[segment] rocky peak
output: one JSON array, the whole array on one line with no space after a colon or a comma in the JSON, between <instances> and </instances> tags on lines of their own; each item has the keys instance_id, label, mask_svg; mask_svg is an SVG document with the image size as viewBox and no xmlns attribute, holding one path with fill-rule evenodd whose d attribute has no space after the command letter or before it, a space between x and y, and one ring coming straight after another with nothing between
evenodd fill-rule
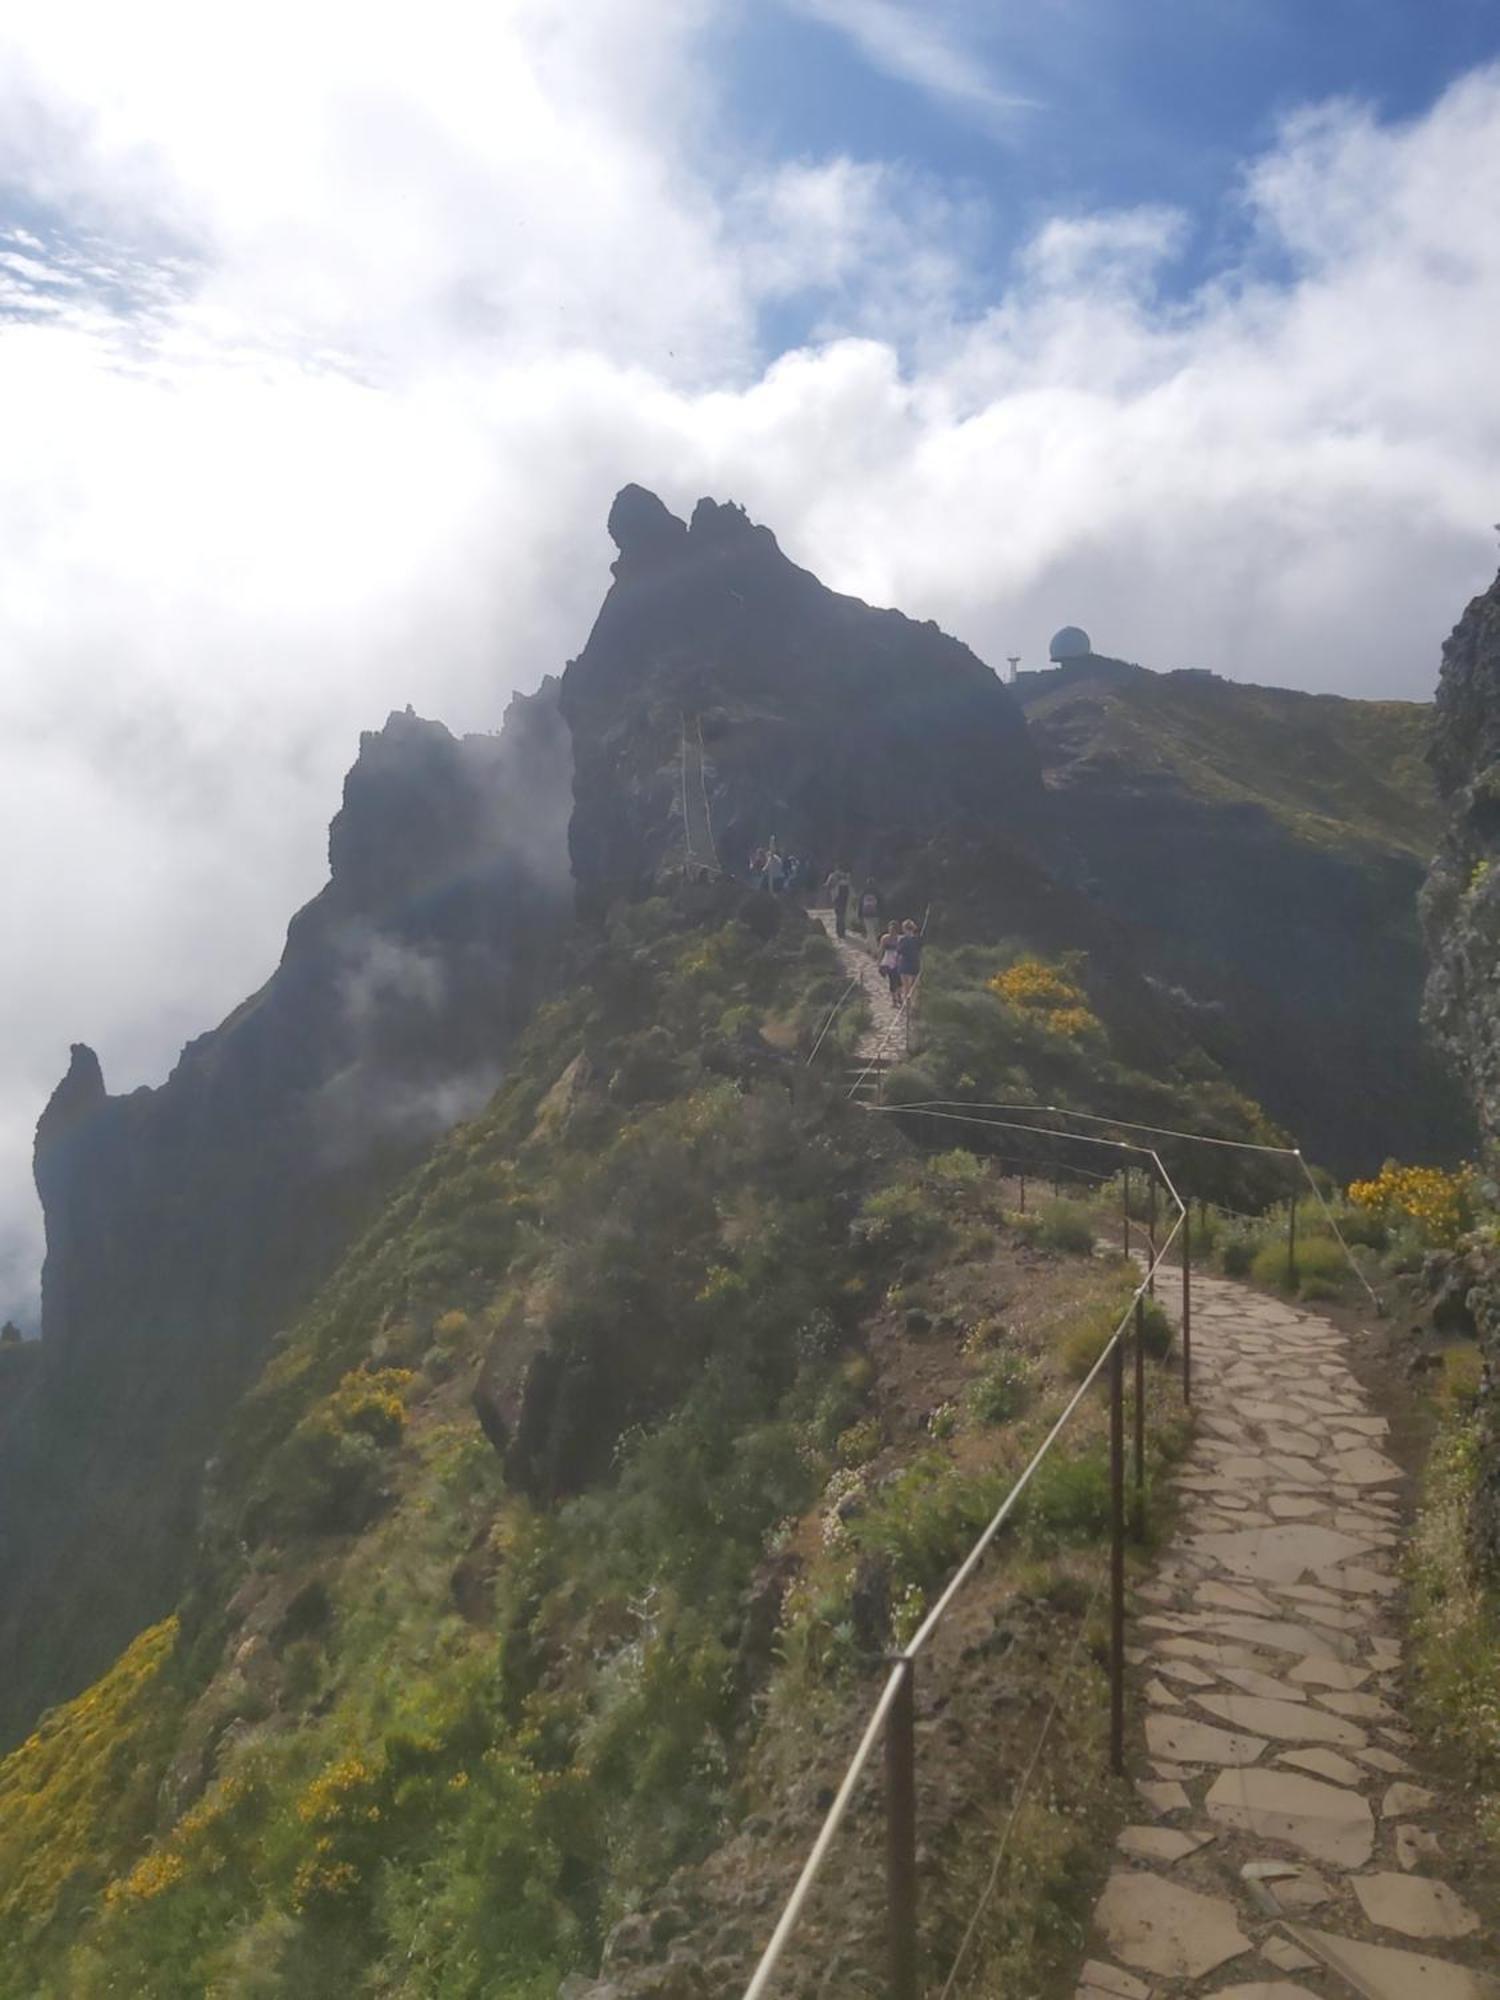
<instances>
[{"instance_id":1,"label":"rocky peak","mask_svg":"<svg viewBox=\"0 0 1500 2000\"><path fill-rule=\"evenodd\" d=\"M826 868L841 859L860 872L897 867L897 858L963 828L969 834L1016 830L1040 795L1039 771L1020 711L991 669L938 627L837 594L788 559L771 533L735 503L700 499L686 528L653 494L628 486L616 499L608 523L622 554L588 643L563 676L560 706L573 734L575 769L571 853L584 908L643 891L682 854L681 745L684 724L702 734L711 812L723 857L738 870L751 846L774 832L783 846Z\"/></svg>"}]
</instances>

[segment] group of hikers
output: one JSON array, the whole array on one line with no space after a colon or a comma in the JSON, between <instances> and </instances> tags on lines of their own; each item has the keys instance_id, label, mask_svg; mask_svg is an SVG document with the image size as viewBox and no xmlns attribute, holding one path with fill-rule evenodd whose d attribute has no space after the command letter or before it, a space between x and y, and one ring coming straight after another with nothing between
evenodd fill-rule
<instances>
[{"instance_id":1,"label":"group of hikers","mask_svg":"<svg viewBox=\"0 0 1500 2000\"><path fill-rule=\"evenodd\" d=\"M882 926L881 895L875 883L867 881L858 899L858 917L864 934L877 958L878 968L889 984L893 1006L900 1007L916 984L921 968L922 936L914 919ZM847 868L837 867L827 877L824 887L834 913L836 934L841 939L846 937L850 902L853 894L852 878Z\"/></svg>"},{"instance_id":2,"label":"group of hikers","mask_svg":"<svg viewBox=\"0 0 1500 2000\"><path fill-rule=\"evenodd\" d=\"M850 870L838 865L826 877L822 889L834 914L836 935L843 940L847 935L852 907L881 973L889 984L893 1007L900 1007L914 988L921 970L923 939L913 919L884 921L881 892L875 882L867 880L856 899ZM772 894L789 894L809 878L811 870L802 858L780 852L774 836L763 846L757 846L749 855L749 873L757 888Z\"/></svg>"}]
</instances>

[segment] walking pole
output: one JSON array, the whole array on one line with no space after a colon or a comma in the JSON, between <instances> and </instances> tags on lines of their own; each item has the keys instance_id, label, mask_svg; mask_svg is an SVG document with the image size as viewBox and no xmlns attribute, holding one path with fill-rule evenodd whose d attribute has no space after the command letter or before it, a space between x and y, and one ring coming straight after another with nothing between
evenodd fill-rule
<instances>
[{"instance_id":1,"label":"walking pole","mask_svg":"<svg viewBox=\"0 0 1500 2000\"><path fill-rule=\"evenodd\" d=\"M1182 1377L1184 1403L1191 1403L1191 1289L1190 1268L1191 1262L1189 1204L1185 1205L1181 1232L1182 1254Z\"/></svg>"},{"instance_id":2,"label":"walking pole","mask_svg":"<svg viewBox=\"0 0 1500 2000\"><path fill-rule=\"evenodd\" d=\"M1146 1503L1145 1486L1145 1320L1144 1297L1138 1294L1135 1306L1134 1353L1134 1534L1137 1541L1144 1540Z\"/></svg>"},{"instance_id":3,"label":"walking pole","mask_svg":"<svg viewBox=\"0 0 1500 2000\"><path fill-rule=\"evenodd\" d=\"M889 1924L889 1948L892 2000L917 2000L916 1939L917 1892L916 1869L914 1690L915 1661L903 1656L895 1662L900 1673L897 1693L887 1719L885 1736L887 1804L887 1885Z\"/></svg>"},{"instance_id":4,"label":"walking pole","mask_svg":"<svg viewBox=\"0 0 1500 2000\"><path fill-rule=\"evenodd\" d=\"M1116 1337L1110 1353L1110 1436L1111 1614L1110 1669L1111 1690L1110 1765L1115 1775L1124 1771L1124 1533L1123 1349L1120 1337Z\"/></svg>"}]
</instances>

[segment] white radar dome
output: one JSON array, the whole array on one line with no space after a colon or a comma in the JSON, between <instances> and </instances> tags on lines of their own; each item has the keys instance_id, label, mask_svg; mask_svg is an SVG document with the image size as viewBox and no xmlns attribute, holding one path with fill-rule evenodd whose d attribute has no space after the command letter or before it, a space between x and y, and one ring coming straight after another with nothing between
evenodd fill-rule
<instances>
[{"instance_id":1,"label":"white radar dome","mask_svg":"<svg viewBox=\"0 0 1500 2000\"><path fill-rule=\"evenodd\" d=\"M1092 650L1089 634L1081 628L1070 625L1060 629L1052 638L1049 648L1049 659L1059 663L1090 657Z\"/></svg>"}]
</instances>

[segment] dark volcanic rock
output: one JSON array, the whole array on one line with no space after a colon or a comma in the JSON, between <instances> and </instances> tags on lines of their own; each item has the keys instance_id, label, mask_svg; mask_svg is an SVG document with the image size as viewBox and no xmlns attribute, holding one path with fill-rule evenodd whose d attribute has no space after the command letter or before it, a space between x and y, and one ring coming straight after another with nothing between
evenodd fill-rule
<instances>
[{"instance_id":1,"label":"dark volcanic rock","mask_svg":"<svg viewBox=\"0 0 1500 2000\"><path fill-rule=\"evenodd\" d=\"M1444 838L1422 894L1422 916L1431 962L1426 994L1426 1018L1471 1093L1492 1165L1500 1158L1500 790L1500 581L1500 576L1487 592L1473 600L1444 646L1431 761L1449 812ZM1481 1395L1484 1448L1473 1526L1476 1555L1500 1577L1500 1260L1490 1253L1465 1300L1478 1328L1486 1365Z\"/></svg>"},{"instance_id":2,"label":"dark volcanic rock","mask_svg":"<svg viewBox=\"0 0 1500 2000\"><path fill-rule=\"evenodd\" d=\"M1018 708L992 671L963 645L927 624L838 595L786 558L769 530L751 522L739 507L701 500L686 526L641 487L626 487L613 503L608 527L620 550L615 578L587 644L563 676L561 703L575 740L575 809L570 838L582 908L597 911L614 896L639 894L683 856L680 746L684 721L703 730L706 780L722 864L742 873L749 849L771 836L823 872L838 861L888 881L921 849L939 845L955 831L1007 835L1034 821L1041 794L1037 764Z\"/></svg>"},{"instance_id":3,"label":"dark volcanic rock","mask_svg":"<svg viewBox=\"0 0 1500 2000\"><path fill-rule=\"evenodd\" d=\"M495 1088L507 1046L547 986L573 901L565 847L572 759L552 680L535 697L514 700L500 734L459 738L408 711L364 737L329 836L331 881L292 921L280 967L222 1026L192 1042L163 1086L109 1097L95 1054L80 1044L37 1129L36 1176L47 1222L40 1380L15 1408L0 1403L0 1744L30 1723L39 1703L73 1692L173 1600L194 1518L199 1470L227 1410L258 1369L273 1330L292 1316L392 1179Z\"/></svg>"}]
</instances>

